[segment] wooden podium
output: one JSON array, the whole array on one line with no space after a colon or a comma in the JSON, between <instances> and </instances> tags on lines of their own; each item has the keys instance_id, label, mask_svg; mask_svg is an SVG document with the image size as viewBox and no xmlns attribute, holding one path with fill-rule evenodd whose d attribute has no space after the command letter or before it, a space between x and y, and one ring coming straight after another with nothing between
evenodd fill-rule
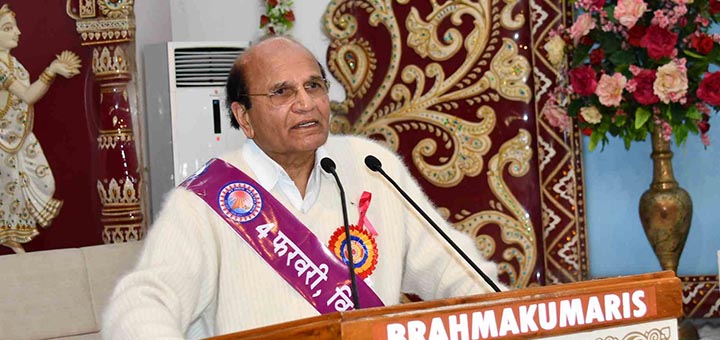
<instances>
[{"instance_id":1,"label":"wooden podium","mask_svg":"<svg viewBox=\"0 0 720 340\"><path fill-rule=\"evenodd\" d=\"M374 339L525 339L536 338L606 340L678 339L677 319L682 315L681 281L670 271L550 286L528 288L506 292L422 302L328 314L211 338L216 340L241 339L351 339L355 340Z\"/></svg>"}]
</instances>

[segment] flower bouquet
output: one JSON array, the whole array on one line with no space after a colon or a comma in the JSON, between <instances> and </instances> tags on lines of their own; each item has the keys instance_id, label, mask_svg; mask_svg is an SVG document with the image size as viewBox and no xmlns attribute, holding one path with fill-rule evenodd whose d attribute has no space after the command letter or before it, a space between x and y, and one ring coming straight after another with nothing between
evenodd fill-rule
<instances>
[{"instance_id":1,"label":"flower bouquet","mask_svg":"<svg viewBox=\"0 0 720 340\"><path fill-rule=\"evenodd\" d=\"M603 146L608 142L608 135L622 138L627 149L633 141L643 140L653 131L662 132L662 138L668 141L673 137L678 145L683 144L690 133L700 135L702 143L706 146L710 143L708 135L710 111L720 108L720 73L710 66L720 63L720 34L710 34L710 27L720 19L720 0L579 0L574 4L579 13L571 28L560 27L551 33L544 47L548 54L548 60L560 71L557 86L551 93L541 113L551 125L566 131L571 125L571 118L577 118L580 130L590 137L589 149L593 150L601 141Z\"/></svg>"},{"instance_id":2,"label":"flower bouquet","mask_svg":"<svg viewBox=\"0 0 720 340\"><path fill-rule=\"evenodd\" d=\"M293 0L266 0L266 14L260 16L260 27L264 30L266 34L276 35L281 35L287 33L293 26L295 19L294 13L292 9Z\"/></svg>"}]
</instances>

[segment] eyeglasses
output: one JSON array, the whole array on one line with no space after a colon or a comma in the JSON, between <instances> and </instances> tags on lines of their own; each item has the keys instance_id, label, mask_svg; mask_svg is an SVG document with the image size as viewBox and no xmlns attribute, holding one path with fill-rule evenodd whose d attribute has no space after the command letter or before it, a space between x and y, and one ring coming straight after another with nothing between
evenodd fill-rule
<instances>
[{"instance_id":1,"label":"eyeglasses","mask_svg":"<svg viewBox=\"0 0 720 340\"><path fill-rule=\"evenodd\" d=\"M246 96L250 97L255 96L267 96L274 106L281 106L286 105L295 101L300 90L291 86L284 86L265 94L241 94L241 96ZM303 84L303 88L308 95L314 99L317 99L327 95L330 83L326 79L322 78L321 79L311 80Z\"/></svg>"}]
</instances>

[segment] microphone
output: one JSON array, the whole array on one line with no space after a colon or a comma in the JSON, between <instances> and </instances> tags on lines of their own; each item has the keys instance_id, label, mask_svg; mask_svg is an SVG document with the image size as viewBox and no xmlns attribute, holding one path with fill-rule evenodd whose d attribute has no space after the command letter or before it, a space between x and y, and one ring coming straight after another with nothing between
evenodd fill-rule
<instances>
[{"instance_id":1,"label":"microphone","mask_svg":"<svg viewBox=\"0 0 720 340\"><path fill-rule=\"evenodd\" d=\"M345 196L344 190L336 172L336 166L334 161L328 157L321 158L320 164L323 170L327 173L332 174L336 182L340 192L344 226L346 239L346 246L348 257L348 262L349 274L351 281L351 292L355 310L360 309L358 298L358 293L355 275L355 266L353 258L352 249L351 236L349 227Z\"/></svg>"},{"instance_id":2,"label":"microphone","mask_svg":"<svg viewBox=\"0 0 720 340\"><path fill-rule=\"evenodd\" d=\"M403 189L401 189L397 183L383 171L381 161L372 155L367 155L364 161L367 167L374 172L378 172L394 186L395 188L412 206L445 240L483 279L495 292L500 292L499 288L490 277L485 274L454 242L417 204L411 199Z\"/></svg>"}]
</instances>

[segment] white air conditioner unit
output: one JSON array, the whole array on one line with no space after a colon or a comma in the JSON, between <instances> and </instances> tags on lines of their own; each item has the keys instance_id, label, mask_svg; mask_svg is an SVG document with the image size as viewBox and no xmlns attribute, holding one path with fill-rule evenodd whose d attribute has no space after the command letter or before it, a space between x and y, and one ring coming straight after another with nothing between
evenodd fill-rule
<instances>
[{"instance_id":1,"label":"white air conditioner unit","mask_svg":"<svg viewBox=\"0 0 720 340\"><path fill-rule=\"evenodd\" d=\"M209 159L230 150L238 149L245 137L242 131L232 128L225 104L225 84L229 72L237 56L249 47L249 42L169 42L147 46L144 50L144 74L146 109L146 157L149 168L149 181L152 216L156 215L161 207L165 194L202 166Z\"/></svg>"}]
</instances>

